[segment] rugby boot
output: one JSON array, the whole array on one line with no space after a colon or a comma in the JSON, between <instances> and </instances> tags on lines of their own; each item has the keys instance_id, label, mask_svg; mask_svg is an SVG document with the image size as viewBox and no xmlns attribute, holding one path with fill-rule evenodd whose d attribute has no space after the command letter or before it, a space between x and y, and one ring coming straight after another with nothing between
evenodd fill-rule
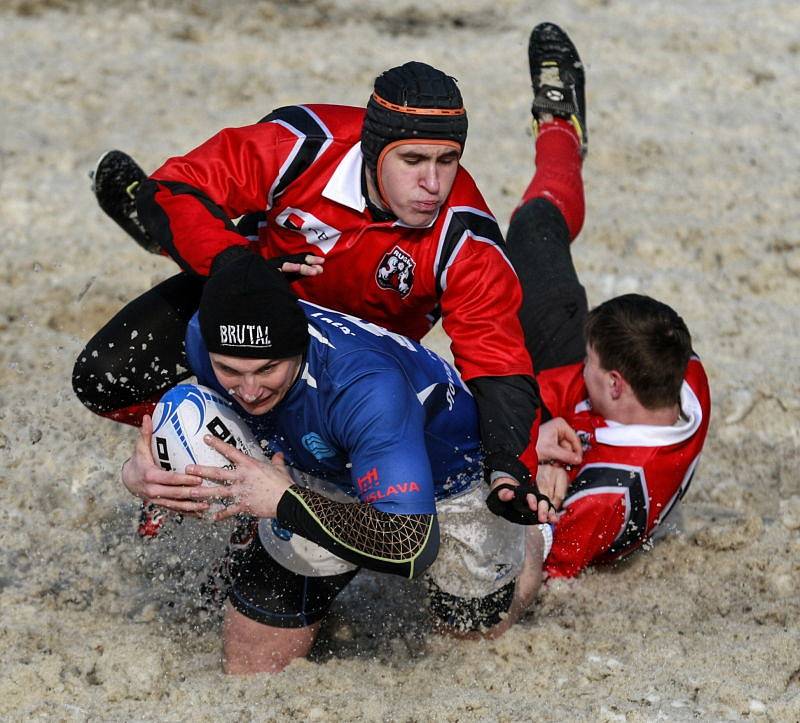
<instances>
[{"instance_id":1,"label":"rugby boot","mask_svg":"<svg viewBox=\"0 0 800 723\"><path fill-rule=\"evenodd\" d=\"M142 501L140 507L139 520L137 528L137 533L140 538L147 539L151 539L157 537L169 517L169 513L165 509L150 502Z\"/></svg>"},{"instance_id":2,"label":"rugby boot","mask_svg":"<svg viewBox=\"0 0 800 723\"><path fill-rule=\"evenodd\" d=\"M109 150L101 156L94 169L89 174L92 184L91 188L102 210L113 220L146 251L156 254L161 253L161 248L149 235L139 219L135 201L135 195L142 181L147 178L146 174L130 156L120 150Z\"/></svg>"},{"instance_id":3,"label":"rugby boot","mask_svg":"<svg viewBox=\"0 0 800 723\"><path fill-rule=\"evenodd\" d=\"M558 26L552 23L543 23L535 26L531 33L528 50L530 73L534 97L532 109L534 133L538 134L541 118L547 114L567 120L576 130L581 146L581 156L585 157L588 146L588 130L586 125L585 84L584 68L576 48L566 33Z\"/></svg>"}]
</instances>

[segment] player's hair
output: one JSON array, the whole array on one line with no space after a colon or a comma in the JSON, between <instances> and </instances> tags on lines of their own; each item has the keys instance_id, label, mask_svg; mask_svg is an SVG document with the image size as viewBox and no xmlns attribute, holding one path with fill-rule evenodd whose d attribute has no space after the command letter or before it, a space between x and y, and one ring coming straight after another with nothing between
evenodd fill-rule
<instances>
[{"instance_id":1,"label":"player's hair","mask_svg":"<svg viewBox=\"0 0 800 723\"><path fill-rule=\"evenodd\" d=\"M587 317L585 329L586 340L597 355L603 370L619 372L631 387L638 401L647 409L659 409L679 402L682 382L692 350L690 334L683 320L671 307L647 296L636 294L627 294L609 300L590 311Z\"/></svg>"}]
</instances>

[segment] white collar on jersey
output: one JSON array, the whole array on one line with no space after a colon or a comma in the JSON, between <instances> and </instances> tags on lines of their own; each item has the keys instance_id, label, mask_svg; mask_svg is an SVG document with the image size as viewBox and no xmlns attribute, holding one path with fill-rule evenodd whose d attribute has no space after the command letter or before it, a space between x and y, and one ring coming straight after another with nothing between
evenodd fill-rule
<instances>
[{"instance_id":1,"label":"white collar on jersey","mask_svg":"<svg viewBox=\"0 0 800 723\"><path fill-rule=\"evenodd\" d=\"M361 172L363 161L360 142L354 145L345 155L342 159L322 192L322 196L330 200L341 204L360 212L365 210L366 204L362 193L361 180Z\"/></svg>"},{"instance_id":2,"label":"white collar on jersey","mask_svg":"<svg viewBox=\"0 0 800 723\"><path fill-rule=\"evenodd\" d=\"M362 184L361 179L363 163L363 157L360 141L348 151L342 159L323 190L321 195L327 199L346 206L363 214L366 204L362 191ZM393 225L408 228L420 228L409 226L398 219ZM423 228L429 228L433 226L438 218L438 210L431 222Z\"/></svg>"},{"instance_id":3,"label":"white collar on jersey","mask_svg":"<svg viewBox=\"0 0 800 723\"><path fill-rule=\"evenodd\" d=\"M684 381L682 385L680 403L682 414L674 425L669 426L659 425L623 424L606 419L607 427L596 428L595 437L599 443L614 446L629 446L654 447L674 445L690 438L697 430L702 422L703 412L700 402L688 383ZM576 405L575 413L590 409L589 399Z\"/></svg>"}]
</instances>

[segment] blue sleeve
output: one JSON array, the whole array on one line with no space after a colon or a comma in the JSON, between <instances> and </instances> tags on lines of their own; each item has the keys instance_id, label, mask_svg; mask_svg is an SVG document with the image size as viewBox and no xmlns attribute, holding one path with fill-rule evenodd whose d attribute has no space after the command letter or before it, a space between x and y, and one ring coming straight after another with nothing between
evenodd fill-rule
<instances>
[{"instance_id":1,"label":"blue sleeve","mask_svg":"<svg viewBox=\"0 0 800 723\"><path fill-rule=\"evenodd\" d=\"M373 369L342 388L330 406L330 428L349 457L353 485L360 499L383 512L398 514L436 514L432 471L425 444L425 419L424 410L404 375L395 368Z\"/></svg>"}]
</instances>

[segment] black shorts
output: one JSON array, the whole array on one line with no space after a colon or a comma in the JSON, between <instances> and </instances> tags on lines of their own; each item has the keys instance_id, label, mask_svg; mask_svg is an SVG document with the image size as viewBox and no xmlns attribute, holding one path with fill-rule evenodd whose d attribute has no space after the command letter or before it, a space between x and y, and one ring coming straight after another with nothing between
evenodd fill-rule
<instances>
[{"instance_id":1,"label":"black shorts","mask_svg":"<svg viewBox=\"0 0 800 723\"><path fill-rule=\"evenodd\" d=\"M245 617L270 626L285 628L300 628L309 626L321 620L329 610L333 601L359 571L353 570L338 575L319 577L307 577L289 571L273 559L264 548L257 535L247 548L234 551L229 564L231 584L228 595L232 606Z\"/></svg>"},{"instance_id":2,"label":"black shorts","mask_svg":"<svg viewBox=\"0 0 800 723\"><path fill-rule=\"evenodd\" d=\"M255 539L245 548L233 552L229 565L231 581L228 596L233 607L245 617L269 626L283 628L300 628L309 626L323 619L336 597L357 574L358 570L349 571L339 575L318 577L306 577L287 570L270 556L256 535ZM434 619L447 627L464 632L487 628L499 623L503 615L510 608L515 586L513 582L485 598L459 598L443 592L432 580L428 580L428 602Z\"/></svg>"},{"instance_id":3,"label":"black shorts","mask_svg":"<svg viewBox=\"0 0 800 723\"><path fill-rule=\"evenodd\" d=\"M510 608L514 597L516 581L509 583L495 592L484 597L474 598L459 597L446 593L432 580L428 578L428 602L435 621L446 628L463 633L487 629L499 624Z\"/></svg>"}]
</instances>

